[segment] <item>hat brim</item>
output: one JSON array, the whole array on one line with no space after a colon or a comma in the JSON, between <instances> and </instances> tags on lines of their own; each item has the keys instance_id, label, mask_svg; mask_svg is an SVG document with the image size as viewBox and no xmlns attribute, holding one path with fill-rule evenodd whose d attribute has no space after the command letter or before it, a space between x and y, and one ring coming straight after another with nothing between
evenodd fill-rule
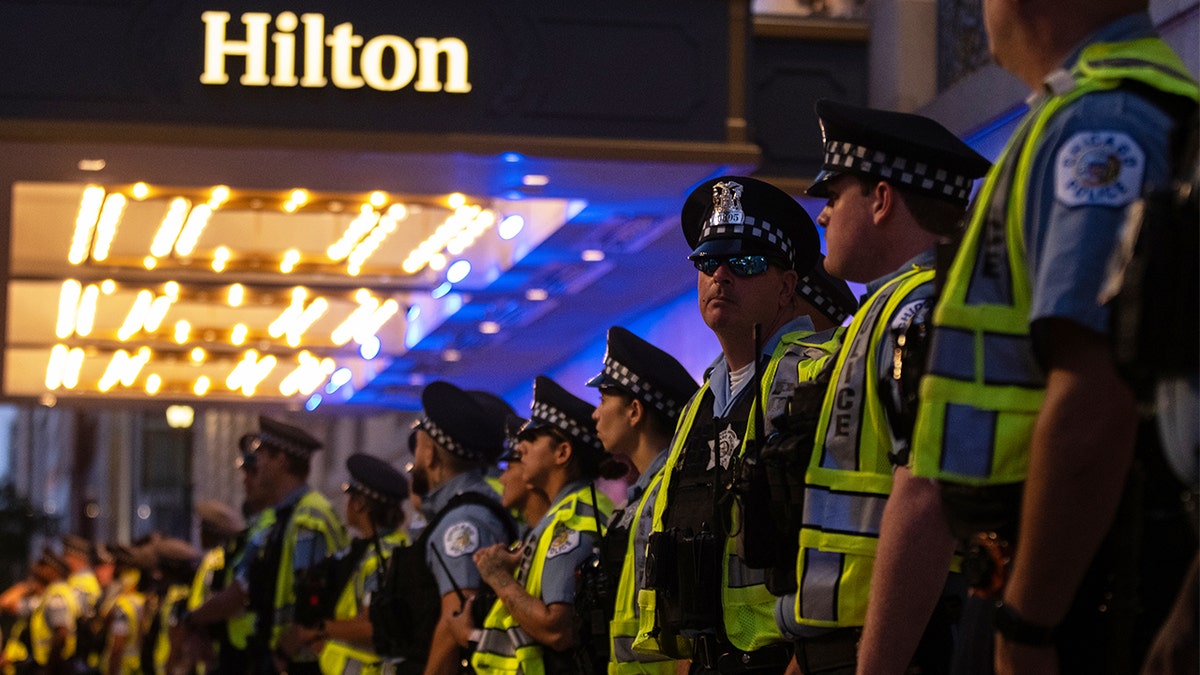
<instances>
[{"instance_id":1,"label":"hat brim","mask_svg":"<svg viewBox=\"0 0 1200 675\"><path fill-rule=\"evenodd\" d=\"M617 386L618 384L615 380L603 372L601 372L594 376L586 382L585 386L599 388L610 386Z\"/></svg>"},{"instance_id":2,"label":"hat brim","mask_svg":"<svg viewBox=\"0 0 1200 675\"><path fill-rule=\"evenodd\" d=\"M820 198L826 198L829 196L828 183L836 178L845 174L846 172L823 169L817 176L805 192L808 196Z\"/></svg>"}]
</instances>

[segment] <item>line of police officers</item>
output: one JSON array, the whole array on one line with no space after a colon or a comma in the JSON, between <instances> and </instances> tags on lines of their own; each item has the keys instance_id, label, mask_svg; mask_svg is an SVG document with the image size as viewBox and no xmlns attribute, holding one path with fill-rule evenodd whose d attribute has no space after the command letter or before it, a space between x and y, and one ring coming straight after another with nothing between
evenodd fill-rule
<instances>
[{"instance_id":1,"label":"line of police officers","mask_svg":"<svg viewBox=\"0 0 1200 675\"><path fill-rule=\"evenodd\" d=\"M807 192L826 201L816 223L786 192L752 177L726 176L704 181L685 200L680 219L696 270L700 314L722 347L700 386L672 356L619 326L609 329L595 407L539 375L527 420L493 395L435 381L423 390L423 413L410 439L412 488L427 523L418 534L402 527L408 480L387 463L364 454L350 457L345 523L306 481L315 438L266 417L242 445L248 523L206 504L207 554L187 586L198 553L177 541L154 541L159 594L143 593L147 546L116 550L115 591L75 580L81 566L46 551L20 588L0 598L0 608L24 621L26 653L12 637L3 661L56 672L77 653L104 672L417 672L670 674L676 672L850 673L1135 672L1150 644L1135 635L1139 511L1120 506L1133 455L1133 395L1114 365L1099 289L1129 203L1169 175L1168 140L1177 123L1163 99L1197 101L1196 83L1153 32L1139 0L1043 3L985 0L987 26L998 61L1037 89L1030 112L994 166L932 119L820 100L825 164ZM1176 610L1171 634L1155 645L1146 672L1186 672L1196 616ZM628 469L636 472L618 509L594 483ZM150 660L133 645L151 620L159 624ZM75 621L105 641L82 649ZM861 304L842 279L868 284ZM973 208L968 206L976 180L987 175ZM826 229L827 256L821 256L817 224ZM485 475L500 469L499 490Z\"/></svg>"}]
</instances>

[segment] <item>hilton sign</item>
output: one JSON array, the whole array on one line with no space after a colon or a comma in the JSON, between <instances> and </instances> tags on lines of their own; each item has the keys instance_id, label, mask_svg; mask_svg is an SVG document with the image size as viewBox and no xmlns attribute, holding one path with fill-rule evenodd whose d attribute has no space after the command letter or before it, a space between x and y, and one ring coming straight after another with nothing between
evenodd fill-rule
<instances>
[{"instance_id":1,"label":"hilton sign","mask_svg":"<svg viewBox=\"0 0 1200 675\"><path fill-rule=\"evenodd\" d=\"M269 31L273 16L267 13L249 12L241 14L246 39L236 40L227 38L227 27L232 15L222 11L204 11L201 16L205 24L204 70L199 81L207 86L228 84L227 64L229 58L243 58L245 67L238 81L242 86L323 88L330 84L339 89L358 89L364 87L382 91L397 91L411 85L415 92L467 93L472 89L468 77L468 52L465 43L457 38L418 37L411 42L397 35L379 35L365 41L349 22L338 24L326 35L324 14L283 12L274 18L274 32ZM268 40L273 46L273 70L268 71ZM443 53L445 57L445 80L439 77ZM329 60L328 78L325 65L327 53ZM301 47L298 62L297 39Z\"/></svg>"}]
</instances>

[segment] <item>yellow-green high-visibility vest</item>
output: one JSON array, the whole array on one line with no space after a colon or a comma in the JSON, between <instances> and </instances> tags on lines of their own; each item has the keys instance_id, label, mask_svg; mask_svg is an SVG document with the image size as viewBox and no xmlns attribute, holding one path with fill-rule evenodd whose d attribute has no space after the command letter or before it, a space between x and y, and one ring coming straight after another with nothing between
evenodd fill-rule
<instances>
[{"instance_id":1,"label":"yellow-green high-visibility vest","mask_svg":"<svg viewBox=\"0 0 1200 675\"><path fill-rule=\"evenodd\" d=\"M915 475L978 486L1020 483L1026 478L1033 425L1045 395L1045 376L1035 359L1029 329L1031 284L1025 258L1024 227L1028 176L1048 122L1064 107L1087 93L1114 89L1127 81L1139 82L1169 94L1198 99L1197 86L1183 63L1165 43L1154 37L1125 42L1093 44L1084 48L1071 74L1075 86L1047 97L1027 114L986 177L958 254L949 270L942 295L932 314L933 335L926 374L920 386L921 402L914 431L912 470Z\"/></svg>"},{"instance_id":2,"label":"yellow-green high-visibility vest","mask_svg":"<svg viewBox=\"0 0 1200 675\"><path fill-rule=\"evenodd\" d=\"M366 583L370 576L376 574L383 562L389 558L392 550L399 546L406 546L410 543L407 533L397 530L379 539L383 558L381 562L380 552L370 548L351 578L343 589L335 606L333 620L351 619L359 615L359 607L365 602ZM382 672L382 658L372 650L332 639L326 641L318 657L318 661L321 672L327 675L375 675Z\"/></svg>"},{"instance_id":3,"label":"yellow-green high-visibility vest","mask_svg":"<svg viewBox=\"0 0 1200 675\"><path fill-rule=\"evenodd\" d=\"M518 624L501 601L497 599L485 619L480 639L471 660L472 668L481 675L545 675L542 646L534 641ZM540 533L533 555L528 557L528 570L518 569L515 574L519 581L524 571L524 588L533 597L540 598L542 591L542 575L547 554L560 524L577 532L595 531L599 522L606 521L614 508L609 497L587 485L573 492L551 507L552 519L548 526ZM598 503L591 501L594 494Z\"/></svg>"},{"instance_id":4,"label":"yellow-green high-visibility vest","mask_svg":"<svg viewBox=\"0 0 1200 675\"><path fill-rule=\"evenodd\" d=\"M766 588L766 570L749 568L738 554L737 536L728 536L725 541L722 568L721 602L723 630L730 643L738 649L749 652L785 640L774 619L775 598ZM762 373L761 383L768 420L784 410L772 412L768 395L781 368L795 372L795 380L789 371L786 376L793 383L814 379L825 361L836 354L841 345L844 329L838 327L826 341L812 339L814 335L824 335L807 331L796 331L783 335ZM670 483L703 400L709 389L707 381L685 407L663 473L662 485L653 510L653 532L663 532ZM633 647L641 652L690 655L692 650L691 640L677 635L675 644L665 651L660 642L660 631L657 616L657 593L651 588L638 590L639 628ZM761 432L756 427L757 401L751 408L745 436L738 449L739 457ZM735 502L731 509L732 532L740 531L741 513ZM790 388L782 400L790 399Z\"/></svg>"},{"instance_id":5,"label":"yellow-green high-visibility vest","mask_svg":"<svg viewBox=\"0 0 1200 675\"><path fill-rule=\"evenodd\" d=\"M55 598L61 599L65 605L68 613L68 636L62 651L61 657L64 661L74 655L76 643L76 621L80 610L77 593L65 582L60 581L52 584L45 591L41 602L30 617L29 626L32 649L32 656L35 662L43 666L48 664L53 636L53 631L46 620L45 611L48 604Z\"/></svg>"},{"instance_id":6,"label":"yellow-green high-visibility vest","mask_svg":"<svg viewBox=\"0 0 1200 675\"><path fill-rule=\"evenodd\" d=\"M862 304L849 327L845 343L836 360L815 435L816 441L806 476L803 524L799 536L795 617L799 624L824 627L864 626L869 586L884 506L892 488L893 467L888 455L893 449L891 431L878 389L878 346L890 329L890 319L917 289L933 281L934 270L916 267L885 283Z\"/></svg>"},{"instance_id":7,"label":"yellow-green high-visibility vest","mask_svg":"<svg viewBox=\"0 0 1200 675\"><path fill-rule=\"evenodd\" d=\"M297 503L290 519L283 540L283 548L280 559L280 568L277 575L274 608L275 614L269 643L272 649L276 647L285 627L290 624L294 615L295 599L295 574L293 558L299 530L303 529L316 532L323 538L326 552L339 551L348 544L348 535L341 521L326 498L316 490L309 490Z\"/></svg>"}]
</instances>

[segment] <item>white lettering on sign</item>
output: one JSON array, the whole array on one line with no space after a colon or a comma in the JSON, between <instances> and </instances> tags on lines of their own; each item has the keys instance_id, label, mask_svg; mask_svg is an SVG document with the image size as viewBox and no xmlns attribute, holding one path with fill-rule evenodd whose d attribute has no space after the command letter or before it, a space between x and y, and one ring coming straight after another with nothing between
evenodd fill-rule
<instances>
[{"instance_id":1,"label":"white lettering on sign","mask_svg":"<svg viewBox=\"0 0 1200 675\"><path fill-rule=\"evenodd\" d=\"M200 15L205 25L204 69L200 77L201 84L224 85L230 81L226 66L231 58L244 58L244 69L239 81L242 86L323 88L330 83L341 89L357 89L365 86L380 91L396 91L411 85L418 92L468 93L472 88L468 78L468 51L464 41L454 37L439 38L419 37L411 42L397 35L381 35L364 40L349 22L338 24L327 34L324 14L283 12L275 17L263 12L247 12L240 15L246 36L241 40L227 38L227 27L231 19L230 12L206 11ZM269 43L273 48L273 69L268 73ZM297 29L301 32L300 53L297 49ZM441 78L444 54L445 78ZM329 61L328 78L325 63Z\"/></svg>"}]
</instances>

